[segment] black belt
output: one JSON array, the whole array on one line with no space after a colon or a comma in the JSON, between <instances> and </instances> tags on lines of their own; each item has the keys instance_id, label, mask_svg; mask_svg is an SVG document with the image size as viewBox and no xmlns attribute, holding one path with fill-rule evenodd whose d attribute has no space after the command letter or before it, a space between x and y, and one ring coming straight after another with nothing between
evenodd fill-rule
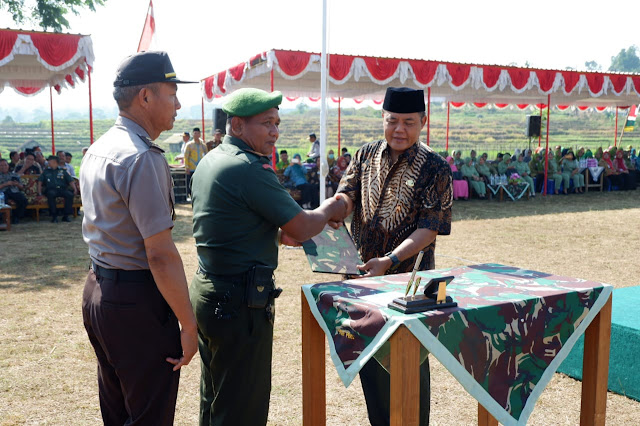
<instances>
[{"instance_id":1,"label":"black belt","mask_svg":"<svg viewBox=\"0 0 640 426\"><path fill-rule=\"evenodd\" d=\"M150 270L133 270L111 269L105 268L98 265L92 261L91 263L91 267L96 276L102 277L110 280L117 281L142 282L148 281L154 279Z\"/></svg>"},{"instance_id":2,"label":"black belt","mask_svg":"<svg viewBox=\"0 0 640 426\"><path fill-rule=\"evenodd\" d=\"M206 279L211 280L234 281L240 281L244 284L248 275L248 272L245 272L238 274L229 275L213 274L206 271L200 267L198 267L197 272L205 277Z\"/></svg>"}]
</instances>

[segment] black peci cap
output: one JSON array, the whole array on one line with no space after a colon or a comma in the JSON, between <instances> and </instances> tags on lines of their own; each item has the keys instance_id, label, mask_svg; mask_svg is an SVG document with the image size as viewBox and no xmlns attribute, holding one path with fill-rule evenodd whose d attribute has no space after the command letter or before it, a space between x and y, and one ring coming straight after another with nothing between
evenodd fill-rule
<instances>
[{"instance_id":1,"label":"black peci cap","mask_svg":"<svg viewBox=\"0 0 640 426\"><path fill-rule=\"evenodd\" d=\"M405 87L398 88L388 87L386 93L383 105L383 110L396 113L406 113L425 112L424 90L419 89L418 90Z\"/></svg>"},{"instance_id":2,"label":"black peci cap","mask_svg":"<svg viewBox=\"0 0 640 426\"><path fill-rule=\"evenodd\" d=\"M149 52L140 52L130 56L123 61L118 68L116 78L114 82L114 87L122 87L142 85L160 82L187 83L198 83L194 81L184 81L177 79L176 74L167 53L162 51L151 51Z\"/></svg>"}]
</instances>

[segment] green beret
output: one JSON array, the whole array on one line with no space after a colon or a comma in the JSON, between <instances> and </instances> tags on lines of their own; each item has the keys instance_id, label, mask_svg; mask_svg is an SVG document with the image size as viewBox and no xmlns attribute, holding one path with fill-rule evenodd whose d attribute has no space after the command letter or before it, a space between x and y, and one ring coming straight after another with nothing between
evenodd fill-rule
<instances>
[{"instance_id":1,"label":"green beret","mask_svg":"<svg viewBox=\"0 0 640 426\"><path fill-rule=\"evenodd\" d=\"M282 101L282 94L280 91L268 92L254 88L242 88L231 94L226 100L222 106L222 110L230 116L247 117L259 114L280 105Z\"/></svg>"}]
</instances>

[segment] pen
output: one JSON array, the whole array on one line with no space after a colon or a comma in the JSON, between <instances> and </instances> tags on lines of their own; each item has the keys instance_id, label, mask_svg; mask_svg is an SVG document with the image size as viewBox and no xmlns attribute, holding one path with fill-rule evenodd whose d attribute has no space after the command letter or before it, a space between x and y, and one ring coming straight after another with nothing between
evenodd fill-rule
<instances>
[{"instance_id":1,"label":"pen","mask_svg":"<svg viewBox=\"0 0 640 426\"><path fill-rule=\"evenodd\" d=\"M418 277L415 282L414 285L413 292L412 296L415 296L416 292L419 287L421 281L421 277Z\"/></svg>"},{"instance_id":2,"label":"pen","mask_svg":"<svg viewBox=\"0 0 640 426\"><path fill-rule=\"evenodd\" d=\"M418 255L409 281L405 291L405 297L407 296L412 284L421 262L423 257L424 253L423 251L420 251Z\"/></svg>"}]
</instances>

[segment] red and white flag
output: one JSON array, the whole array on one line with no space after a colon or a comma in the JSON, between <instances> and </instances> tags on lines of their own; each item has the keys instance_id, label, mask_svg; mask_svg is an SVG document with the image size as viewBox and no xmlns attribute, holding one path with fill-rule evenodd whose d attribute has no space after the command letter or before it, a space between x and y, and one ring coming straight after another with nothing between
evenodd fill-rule
<instances>
[{"instance_id":1,"label":"red and white flag","mask_svg":"<svg viewBox=\"0 0 640 426\"><path fill-rule=\"evenodd\" d=\"M152 0L150 0L145 22L139 44L138 48L138 52L150 50L151 45L154 40L155 30L155 21L154 17Z\"/></svg>"}]
</instances>

